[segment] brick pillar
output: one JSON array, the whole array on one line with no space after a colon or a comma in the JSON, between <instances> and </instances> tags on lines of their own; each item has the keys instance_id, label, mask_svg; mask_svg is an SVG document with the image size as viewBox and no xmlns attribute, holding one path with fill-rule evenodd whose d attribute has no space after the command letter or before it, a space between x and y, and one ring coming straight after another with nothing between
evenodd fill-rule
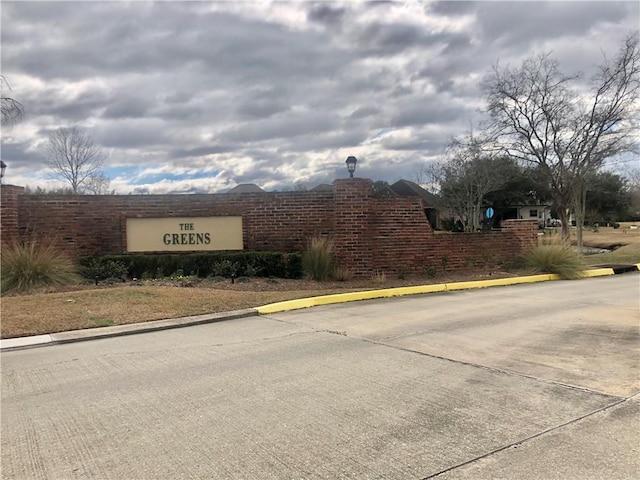
<instances>
[{"instance_id":1,"label":"brick pillar","mask_svg":"<svg viewBox=\"0 0 640 480\"><path fill-rule=\"evenodd\" d=\"M502 230L512 234L514 238L516 246L514 254L519 254L537 245L538 232L537 225L537 220L525 220L514 219L510 220L506 220L502 222Z\"/></svg>"},{"instance_id":2,"label":"brick pillar","mask_svg":"<svg viewBox=\"0 0 640 480\"><path fill-rule=\"evenodd\" d=\"M371 180L359 178L338 179L333 182L335 207L335 229L334 238L337 258L340 265L353 271L356 276L366 276L372 274L372 238L371 225L373 184Z\"/></svg>"},{"instance_id":3,"label":"brick pillar","mask_svg":"<svg viewBox=\"0 0 640 480\"><path fill-rule=\"evenodd\" d=\"M15 242L19 239L18 197L19 195L24 193L24 187L9 185L0 185L0 240L3 247L11 244Z\"/></svg>"}]
</instances>

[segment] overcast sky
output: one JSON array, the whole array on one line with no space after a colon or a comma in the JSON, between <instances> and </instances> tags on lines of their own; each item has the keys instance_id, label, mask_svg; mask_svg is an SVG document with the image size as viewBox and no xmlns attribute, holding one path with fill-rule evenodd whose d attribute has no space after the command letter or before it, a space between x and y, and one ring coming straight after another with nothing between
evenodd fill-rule
<instances>
[{"instance_id":1,"label":"overcast sky","mask_svg":"<svg viewBox=\"0 0 640 480\"><path fill-rule=\"evenodd\" d=\"M640 3L604 1L469 2L447 1L348 2L182 1L145 2L1 1L2 73L12 85L10 95L24 104L25 114L19 124L2 130L2 158L8 165L5 183L53 188L44 165L48 133L60 127L82 127L109 156L107 172L117 193L221 192L241 183L256 183L268 191L302 184L309 188L347 175L344 161L349 154L358 157L357 176L390 181L412 177L417 165L440 157L447 142L479 122L483 99L479 83L494 63L517 65L531 54L551 51L564 71L591 73L606 53L613 57L627 35L640 27Z\"/></svg>"}]
</instances>

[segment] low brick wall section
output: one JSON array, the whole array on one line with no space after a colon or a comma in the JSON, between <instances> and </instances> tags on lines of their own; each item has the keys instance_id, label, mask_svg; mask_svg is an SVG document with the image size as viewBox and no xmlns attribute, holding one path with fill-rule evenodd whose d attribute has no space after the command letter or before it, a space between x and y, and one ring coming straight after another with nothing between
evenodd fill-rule
<instances>
[{"instance_id":1,"label":"low brick wall section","mask_svg":"<svg viewBox=\"0 0 640 480\"><path fill-rule=\"evenodd\" d=\"M126 253L126 218L217 216L243 216L243 248L250 250L294 251L302 250L308 238L316 234L328 235L332 232L334 208L332 192L290 192L286 193L168 195L94 196L72 196L25 195L20 198L18 213L20 221L19 236L25 239L42 237L55 238L60 247L72 256Z\"/></svg>"},{"instance_id":2,"label":"low brick wall section","mask_svg":"<svg viewBox=\"0 0 640 480\"><path fill-rule=\"evenodd\" d=\"M390 274L423 274L426 270L451 271L509 260L536 242L536 222L519 220L505 221L501 231L466 234L434 234L426 218L425 205L419 197L373 197L371 179L336 179L332 191L234 194L72 196L26 195L22 187L4 185L0 187L2 204L2 247L18 240L26 241L37 239L55 240L61 249L71 256L114 254L126 253L126 218L222 216L243 216L243 245L245 250L295 252L304 250L307 241L315 235L329 236L335 240L338 263L362 278L380 270Z\"/></svg>"},{"instance_id":3,"label":"low brick wall section","mask_svg":"<svg viewBox=\"0 0 640 480\"><path fill-rule=\"evenodd\" d=\"M11 244L19 240L19 219L18 208L19 198L23 198L24 187L9 185L0 185L0 217L1 221L0 230L0 239L3 245Z\"/></svg>"},{"instance_id":4,"label":"low brick wall section","mask_svg":"<svg viewBox=\"0 0 640 480\"><path fill-rule=\"evenodd\" d=\"M416 237L411 241L410 237L401 242L396 242L396 237L389 237L377 245L371 266L374 271L382 271L393 274L411 273L418 274L441 272L493 266L513 259L527 249L535 245L537 234L537 226L535 221L521 220L506 220L503 229L484 233L440 233Z\"/></svg>"}]
</instances>

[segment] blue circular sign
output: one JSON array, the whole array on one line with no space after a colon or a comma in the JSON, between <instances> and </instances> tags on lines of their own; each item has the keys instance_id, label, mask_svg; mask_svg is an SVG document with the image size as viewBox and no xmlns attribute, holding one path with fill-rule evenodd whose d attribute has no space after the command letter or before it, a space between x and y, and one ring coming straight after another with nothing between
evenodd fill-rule
<instances>
[{"instance_id":1,"label":"blue circular sign","mask_svg":"<svg viewBox=\"0 0 640 480\"><path fill-rule=\"evenodd\" d=\"M485 213L486 218L492 218L494 214L494 209L492 207L488 207Z\"/></svg>"}]
</instances>

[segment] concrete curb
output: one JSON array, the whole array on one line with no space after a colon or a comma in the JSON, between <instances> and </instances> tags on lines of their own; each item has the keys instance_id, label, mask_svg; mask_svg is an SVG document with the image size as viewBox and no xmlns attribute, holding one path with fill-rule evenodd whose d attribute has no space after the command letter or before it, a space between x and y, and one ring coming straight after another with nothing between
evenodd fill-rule
<instances>
[{"instance_id":1,"label":"concrete curb","mask_svg":"<svg viewBox=\"0 0 640 480\"><path fill-rule=\"evenodd\" d=\"M453 291L530 283L532 283L562 279L557 274L541 274L529 276L488 280L449 283L444 284L404 287L329 295L279 302L255 308L260 315L306 308L317 306L371 299L385 298L418 294ZM614 270L610 268L600 268L582 272L585 278L614 275Z\"/></svg>"},{"instance_id":2,"label":"concrete curb","mask_svg":"<svg viewBox=\"0 0 640 480\"><path fill-rule=\"evenodd\" d=\"M218 313L106 327L102 327L49 334L0 340L0 351L6 351L91 340L143 333L217 322L325 305L365 300L411 295L503 286L559 280L559 276L553 273L520 277L440 284L393 288L319 296L280 302L249 309ZM614 275L614 268L599 268L582 272L584 278ZM640 270L640 264L635 264L636 270Z\"/></svg>"},{"instance_id":3,"label":"concrete curb","mask_svg":"<svg viewBox=\"0 0 640 480\"><path fill-rule=\"evenodd\" d=\"M114 337L172 329L249 317L258 315L257 310L252 308L242 310L169 319L105 327L78 330L42 335L4 339L0 339L0 352L34 347L68 343Z\"/></svg>"}]
</instances>

